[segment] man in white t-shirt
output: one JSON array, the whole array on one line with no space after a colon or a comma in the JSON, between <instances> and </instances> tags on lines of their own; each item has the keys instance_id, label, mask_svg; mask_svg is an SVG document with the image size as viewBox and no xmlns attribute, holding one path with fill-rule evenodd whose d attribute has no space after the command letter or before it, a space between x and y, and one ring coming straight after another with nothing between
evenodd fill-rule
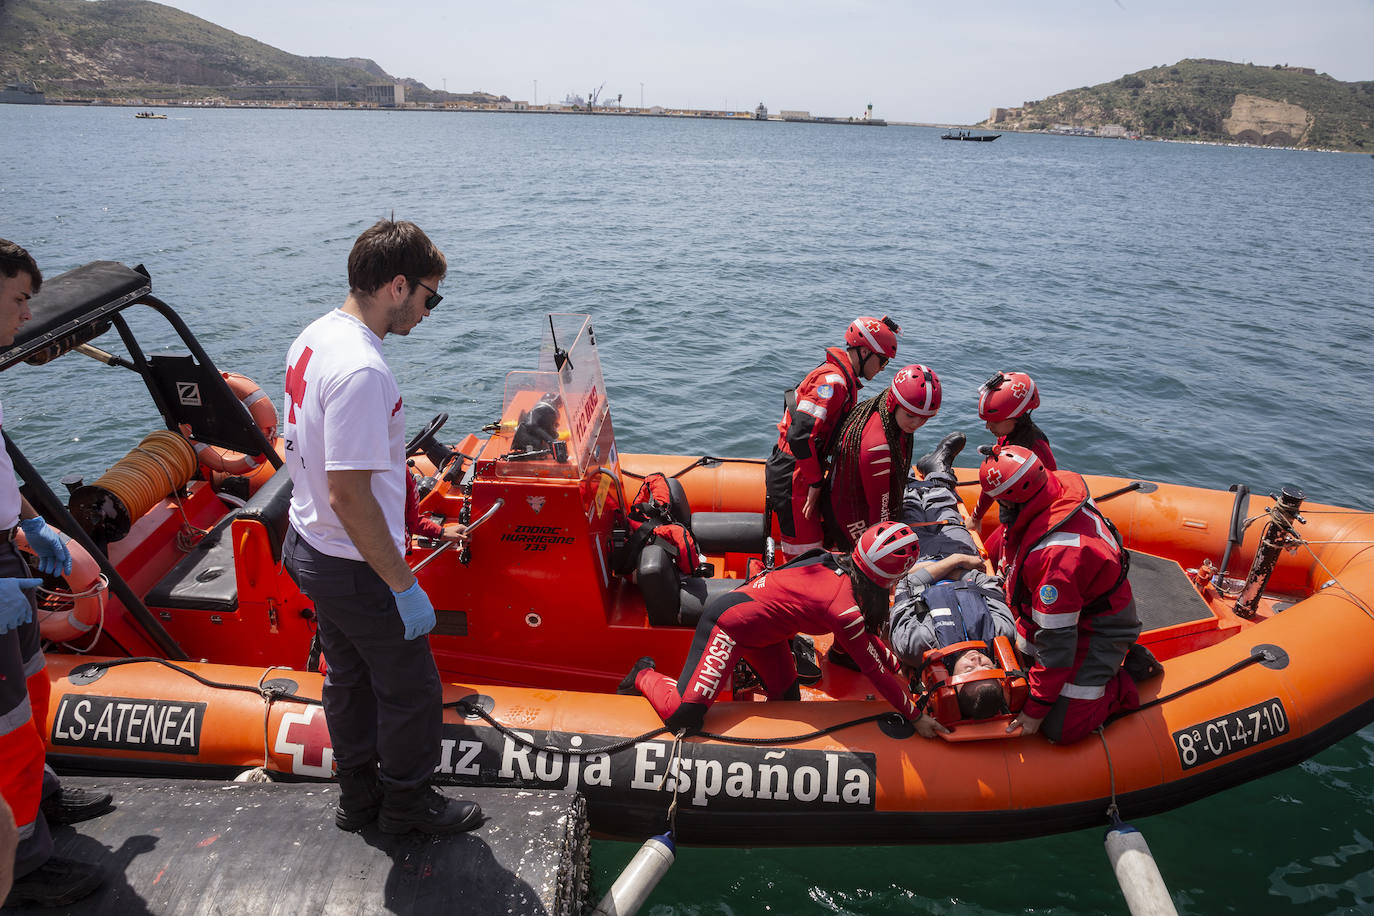
<instances>
[{"instance_id":1,"label":"man in white t-shirt","mask_svg":"<svg viewBox=\"0 0 1374 916\"><path fill-rule=\"evenodd\" d=\"M436 623L433 605L404 561L406 481L405 418L400 391L382 352L386 334L407 335L441 301L436 289L446 274L446 259L414 223L382 220L357 237L347 262L350 288L345 304L310 324L289 348L282 418L286 461L293 484L289 531L282 550L287 570L316 607L319 640L328 666L322 697L340 782L337 826L356 831L376 820L385 833L453 833L477 827L483 817L477 803L445 797L430 785L441 756L441 684L426 635ZM448 537L462 539L461 528Z\"/></svg>"},{"instance_id":2,"label":"man in white t-shirt","mask_svg":"<svg viewBox=\"0 0 1374 916\"><path fill-rule=\"evenodd\" d=\"M17 531L23 532L42 573L59 576L72 571L66 537L47 525L21 494L8 451L0 446L0 793L13 812L19 846L13 851L13 887L4 899L3 906L61 906L77 901L95 890L103 880L99 866L54 855L49 825L72 823L110 811L111 793L76 788L64 789L53 771L46 766L42 730L46 722L48 687L33 589L43 581L31 576L30 568L13 543ZM0 349L12 346L22 325L32 317L29 301L42 285L42 276L32 256L18 244L0 238Z\"/></svg>"}]
</instances>

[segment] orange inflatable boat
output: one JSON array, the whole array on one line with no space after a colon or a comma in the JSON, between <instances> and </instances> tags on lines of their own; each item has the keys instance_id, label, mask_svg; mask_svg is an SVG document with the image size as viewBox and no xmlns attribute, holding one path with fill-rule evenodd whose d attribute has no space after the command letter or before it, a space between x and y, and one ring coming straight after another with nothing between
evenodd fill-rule
<instances>
[{"instance_id":1,"label":"orange inflatable boat","mask_svg":"<svg viewBox=\"0 0 1374 916\"><path fill-rule=\"evenodd\" d=\"M712 706L704 734L676 742L643 699L613 694L634 659L649 654L670 672L685 660L697 616L712 597L740 584L749 566L768 559L772 534L759 460L619 453L590 324L584 316L551 316L535 369L510 372L496 432L443 444L441 414L410 444L426 512L479 525L463 553L416 541L408 558L438 611L431 647L448 687L441 778L452 783L555 787L584 792L596 830L637 839L662 828L671 809L681 841L710 844L899 843L1002 840L1105 824L1113 801L1127 818L1163 811L1305 759L1374 720L1374 514L1304 503L1295 491L1274 498L1093 476L1087 485L1132 550L1131 580L1149 644L1166 673L1142 686L1143 708L1108 724L1101 736L1067 747L1005 734L1000 723L958 724L947 738L923 740L856 674L820 659L821 678L795 702L763 703L744 687ZM272 474L241 507L219 499L213 475L187 477L144 505L109 475L62 500L41 480L16 445L10 452L36 506L87 550L109 585L103 615L74 648L53 644L48 655L53 691L46 726L52 760L69 769L153 774L222 775L257 766L283 779L328 779L332 762L311 638L314 610L278 566L290 485L285 473ZM148 276L108 261L48 280L31 304L36 318L0 360L0 368L77 349L140 374L172 431L188 425L197 441L274 459L270 444L172 309L152 296ZM652 544L620 573L627 496L653 471L675 480L675 516L689 522L712 575L685 575ZM145 357L130 333L124 358L92 345L120 310L146 306L164 315L187 343L191 358ZM192 386L199 405L160 395ZM977 487L961 489L971 508Z\"/></svg>"}]
</instances>

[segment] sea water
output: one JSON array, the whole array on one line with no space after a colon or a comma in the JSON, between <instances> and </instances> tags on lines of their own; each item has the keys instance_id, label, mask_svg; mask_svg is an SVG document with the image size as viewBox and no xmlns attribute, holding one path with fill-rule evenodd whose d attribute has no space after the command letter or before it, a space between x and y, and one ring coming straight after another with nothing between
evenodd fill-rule
<instances>
[{"instance_id":1,"label":"sea water","mask_svg":"<svg viewBox=\"0 0 1374 916\"><path fill-rule=\"evenodd\" d=\"M1261 495L1294 483L1312 500L1374 510L1374 415L1369 351L1374 334L1374 160L1363 156L1009 134L990 144L940 142L938 130L562 115L170 109L168 121L134 120L132 110L0 105L0 235L26 245L50 275L100 258L147 266L155 294L177 307L218 363L282 391L285 348L304 325L345 298L347 250L361 229L389 214L419 222L450 259L443 304L407 338L386 340L414 430L443 410L451 441L499 417L505 372L532 366L546 311L592 314L621 450L764 457L775 439L782 398L858 314L891 315L904 326L897 361L867 389L875 392L907 361L929 364L944 382L943 411L916 435L918 453L958 428L975 444L991 439L976 418L976 386L996 370L1028 370L1043 391L1038 417L1065 468L1220 488L1242 482ZM1096 829L1039 840L953 847L684 850L647 909L656 914L871 913L1092 913L1123 908ZM1374 906L1374 729L1365 729L1303 764L1164 815L1139 819L1180 912L1358 912ZM92 479L160 421L120 372L73 355L47 368L15 367L0 382L8 432L49 480L73 471ZM593 859L604 890L636 844L598 842ZM137 324L170 348L172 337L139 317Z\"/></svg>"}]
</instances>

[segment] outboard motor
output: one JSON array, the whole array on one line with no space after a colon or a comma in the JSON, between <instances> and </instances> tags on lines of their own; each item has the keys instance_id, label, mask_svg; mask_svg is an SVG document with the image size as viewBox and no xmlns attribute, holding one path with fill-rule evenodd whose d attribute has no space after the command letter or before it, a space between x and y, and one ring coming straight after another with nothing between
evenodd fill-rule
<instances>
[{"instance_id":1,"label":"outboard motor","mask_svg":"<svg viewBox=\"0 0 1374 916\"><path fill-rule=\"evenodd\" d=\"M1272 574L1281 550L1295 543L1299 539L1292 526L1294 521L1306 524L1298 512L1305 497L1303 491L1295 486L1285 486L1277 496L1275 505L1267 510L1270 520L1263 534L1249 573L1233 611L1238 616L1249 619L1255 615L1259 600Z\"/></svg>"}]
</instances>

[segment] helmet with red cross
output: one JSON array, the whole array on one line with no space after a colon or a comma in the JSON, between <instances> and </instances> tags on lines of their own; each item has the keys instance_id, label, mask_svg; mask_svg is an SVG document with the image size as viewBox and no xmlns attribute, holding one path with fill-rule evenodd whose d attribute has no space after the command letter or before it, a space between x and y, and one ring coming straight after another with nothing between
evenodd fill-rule
<instances>
[{"instance_id":1,"label":"helmet with red cross","mask_svg":"<svg viewBox=\"0 0 1374 916\"><path fill-rule=\"evenodd\" d=\"M985 421L996 422L1015 419L1038 407L1040 402L1037 386L1028 374L1021 372L999 372L979 387L979 417Z\"/></svg>"},{"instance_id":2,"label":"helmet with red cross","mask_svg":"<svg viewBox=\"0 0 1374 916\"><path fill-rule=\"evenodd\" d=\"M847 346L864 348L888 360L896 356L897 349L897 336L900 332L900 326L889 317L877 318L865 316L854 320L846 331L845 340Z\"/></svg>"},{"instance_id":3,"label":"helmet with red cross","mask_svg":"<svg viewBox=\"0 0 1374 916\"><path fill-rule=\"evenodd\" d=\"M859 570L880 587L891 588L910 568L918 560L919 546L917 535L908 525L893 521L885 521L868 528L859 539L852 552L852 559Z\"/></svg>"},{"instance_id":4,"label":"helmet with red cross","mask_svg":"<svg viewBox=\"0 0 1374 916\"><path fill-rule=\"evenodd\" d=\"M1005 445L996 448L984 461L980 467L979 479L985 493L1000 501L1010 503L1025 503L1044 488L1048 479L1048 473L1044 465L1032 451L1021 446Z\"/></svg>"}]
</instances>

